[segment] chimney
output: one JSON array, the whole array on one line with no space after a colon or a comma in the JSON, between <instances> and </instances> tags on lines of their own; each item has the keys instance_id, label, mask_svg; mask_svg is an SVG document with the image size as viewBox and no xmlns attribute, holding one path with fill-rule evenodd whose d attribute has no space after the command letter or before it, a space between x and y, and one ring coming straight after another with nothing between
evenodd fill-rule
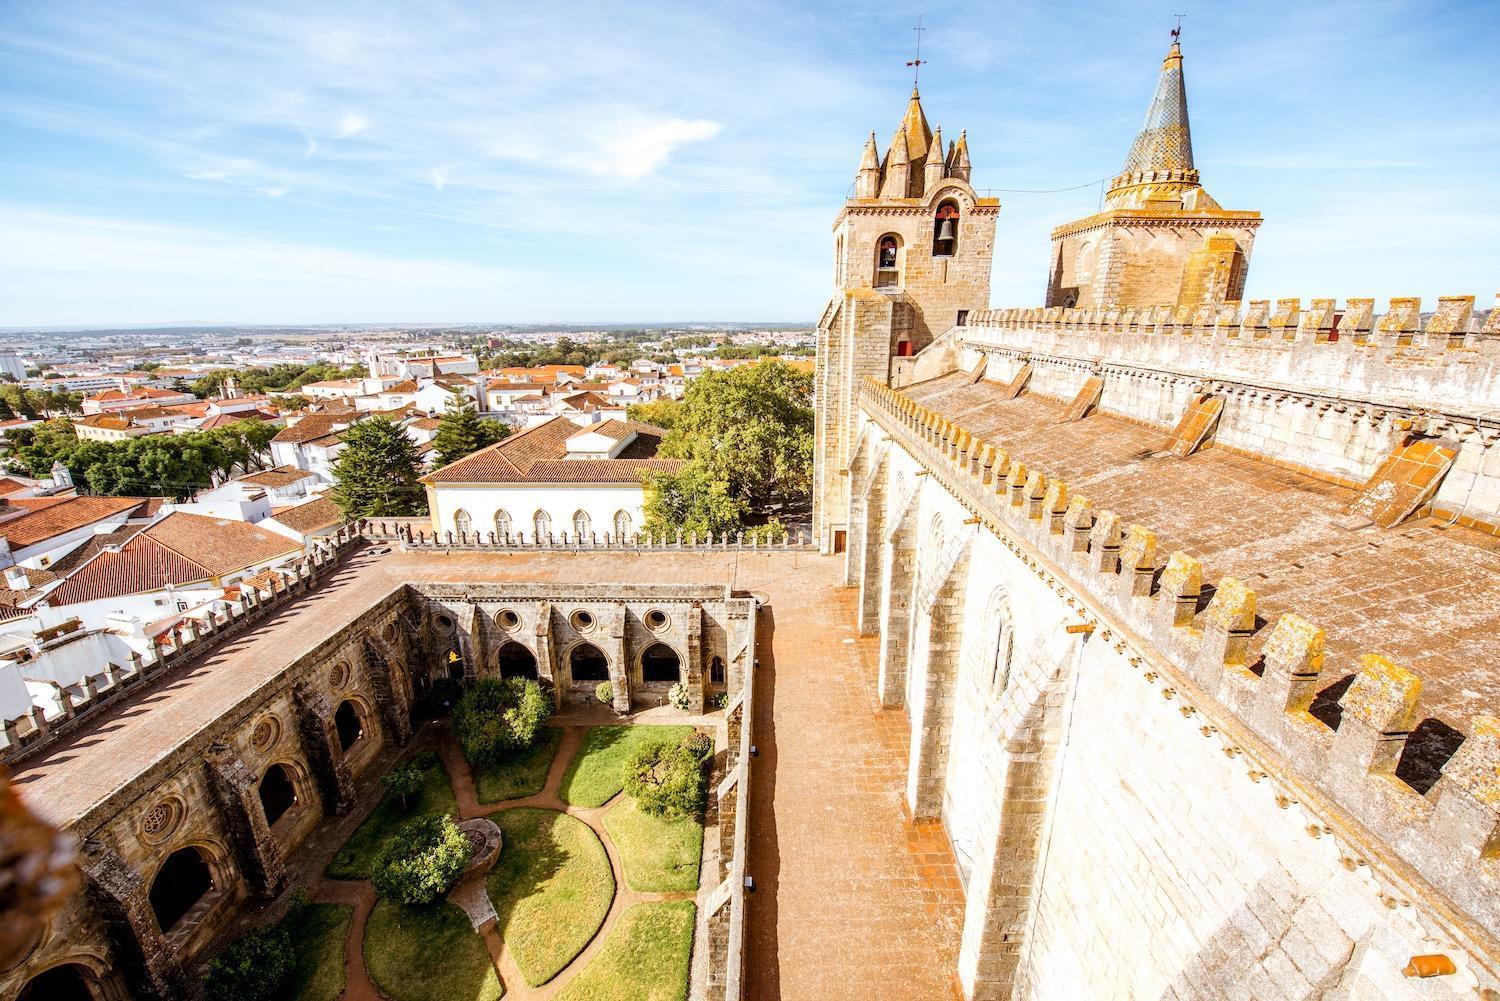
<instances>
[{"instance_id":1,"label":"chimney","mask_svg":"<svg viewBox=\"0 0 1500 1001\"><path fill-rule=\"evenodd\" d=\"M4 571L6 585L9 590L16 591L24 591L29 590L31 586L25 570L19 566L11 566Z\"/></svg>"}]
</instances>

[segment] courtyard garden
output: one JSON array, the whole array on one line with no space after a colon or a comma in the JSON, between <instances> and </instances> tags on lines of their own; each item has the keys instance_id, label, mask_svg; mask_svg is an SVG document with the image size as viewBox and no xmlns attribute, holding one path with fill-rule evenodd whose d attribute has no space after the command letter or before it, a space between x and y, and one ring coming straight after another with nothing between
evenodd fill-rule
<instances>
[{"instance_id":1,"label":"courtyard garden","mask_svg":"<svg viewBox=\"0 0 1500 1001\"><path fill-rule=\"evenodd\" d=\"M210 1001L385 999L389 1001L487 1001L556 998L574 1001L680 1001L687 998L704 836L702 819L710 741L689 726L561 726L548 720L550 703L531 681L481 681L458 698L450 727L419 740L420 748L381 776L381 798L343 843L309 891L281 923L245 935L216 959L208 984Z\"/></svg>"}]
</instances>

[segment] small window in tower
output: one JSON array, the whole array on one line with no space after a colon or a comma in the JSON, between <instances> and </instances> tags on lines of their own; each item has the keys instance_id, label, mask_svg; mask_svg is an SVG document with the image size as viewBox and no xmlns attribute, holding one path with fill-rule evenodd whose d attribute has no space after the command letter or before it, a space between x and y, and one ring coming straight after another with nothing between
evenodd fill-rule
<instances>
[{"instance_id":1,"label":"small window in tower","mask_svg":"<svg viewBox=\"0 0 1500 1001\"><path fill-rule=\"evenodd\" d=\"M956 326L966 326L969 314L969 310L959 310L957 313Z\"/></svg>"},{"instance_id":2,"label":"small window in tower","mask_svg":"<svg viewBox=\"0 0 1500 1001\"><path fill-rule=\"evenodd\" d=\"M877 245L877 265L874 285L878 288L885 287L894 287L900 285L900 244L897 237L888 234L880 238Z\"/></svg>"},{"instance_id":3,"label":"small window in tower","mask_svg":"<svg viewBox=\"0 0 1500 1001\"><path fill-rule=\"evenodd\" d=\"M950 201L946 201L938 207L934 220L933 257L950 257L955 255L957 243L959 214L957 205Z\"/></svg>"}]
</instances>

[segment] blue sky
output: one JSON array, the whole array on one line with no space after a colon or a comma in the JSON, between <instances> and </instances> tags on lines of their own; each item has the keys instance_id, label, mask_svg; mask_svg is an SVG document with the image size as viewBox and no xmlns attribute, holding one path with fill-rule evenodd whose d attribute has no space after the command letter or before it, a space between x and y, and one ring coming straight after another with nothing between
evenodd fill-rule
<instances>
[{"instance_id":1,"label":"blue sky","mask_svg":"<svg viewBox=\"0 0 1500 1001\"><path fill-rule=\"evenodd\" d=\"M814 320L829 292L830 228L870 130L888 143L910 88L911 27L920 8L882 3L285 3L0 1L0 325L197 322ZM922 92L930 120L949 136L968 129L977 188L1042 189L1088 183L1117 171L1149 100L1174 13L1185 11L1184 48L1195 150L1206 188L1223 206L1265 214L1250 273L1251 297L1475 294L1488 306L1500 284L1500 75L1493 69L1500 3L1185 3L1031 3L947 4L927 14ZM1095 210L1098 188L1049 195L1001 193L993 304L1035 305L1045 288L1049 228Z\"/></svg>"}]
</instances>

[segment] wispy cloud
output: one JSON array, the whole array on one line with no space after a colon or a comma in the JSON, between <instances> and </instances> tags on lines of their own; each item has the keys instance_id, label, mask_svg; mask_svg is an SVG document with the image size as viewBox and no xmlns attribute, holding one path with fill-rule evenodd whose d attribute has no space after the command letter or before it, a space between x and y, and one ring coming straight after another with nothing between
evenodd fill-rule
<instances>
[{"instance_id":1,"label":"wispy cloud","mask_svg":"<svg viewBox=\"0 0 1500 1001\"><path fill-rule=\"evenodd\" d=\"M348 138L365 131L369 126L369 120L362 115L355 113L347 113L340 117L334 136L338 138Z\"/></svg>"}]
</instances>

